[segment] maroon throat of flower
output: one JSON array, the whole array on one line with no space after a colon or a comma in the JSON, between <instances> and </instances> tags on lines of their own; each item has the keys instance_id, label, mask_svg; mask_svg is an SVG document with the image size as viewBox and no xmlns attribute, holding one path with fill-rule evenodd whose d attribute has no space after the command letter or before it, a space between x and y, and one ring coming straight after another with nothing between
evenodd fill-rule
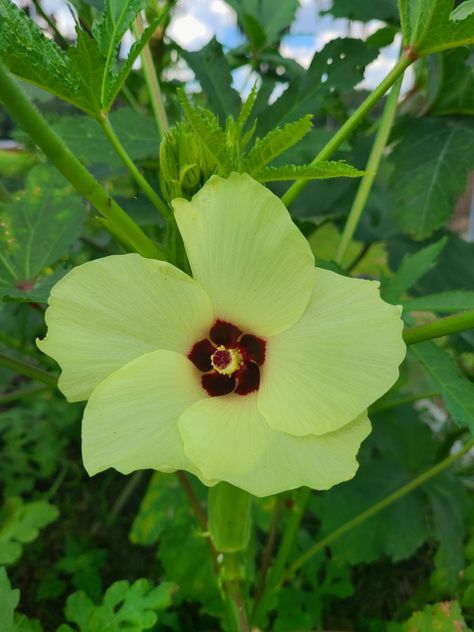
<instances>
[{"instance_id":1,"label":"maroon throat of flower","mask_svg":"<svg viewBox=\"0 0 474 632\"><path fill-rule=\"evenodd\" d=\"M208 337L195 343L187 356L203 374L201 378L202 386L210 396L217 396L224 395L234 392L240 395L246 395L259 389L260 380L260 367L264 364L266 341L251 334L244 334L238 327L225 321L217 320L211 328Z\"/></svg>"}]
</instances>

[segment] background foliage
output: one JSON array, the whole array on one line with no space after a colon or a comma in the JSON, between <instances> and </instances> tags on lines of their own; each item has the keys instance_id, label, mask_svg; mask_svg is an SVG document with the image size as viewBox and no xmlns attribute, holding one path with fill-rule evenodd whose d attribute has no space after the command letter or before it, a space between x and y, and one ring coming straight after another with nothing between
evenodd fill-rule
<instances>
[{"instance_id":1,"label":"background foliage","mask_svg":"<svg viewBox=\"0 0 474 632\"><path fill-rule=\"evenodd\" d=\"M185 51L165 35L173 17L173 1L162 5L136 0L73 0L79 17L76 43L65 42L52 17L38 26L8 0L0 0L0 56L59 136L153 241L164 240L164 220L156 209L176 194L190 195L213 173L246 170L281 194L288 186L280 181L316 177L290 207L292 216L309 240L319 265L357 276L381 279L384 300L404 306L406 323L411 325L474 307L474 223L468 224L474 165L474 47L474 4L439 0L416 2L389 0L334 0L325 13L350 21L382 20L381 28L368 38L335 38L316 53L307 69L282 55L280 44L295 18L298 0L228 0L238 19L244 42L229 51L214 38L198 52ZM189 505L189 494L205 505L205 491L195 479L145 472L126 477L109 470L90 480L82 469L79 445L81 406L66 403L52 385L58 368L35 349L34 339L44 333L43 313L50 287L72 266L124 249L123 242L107 232L93 209L53 167L6 112L0 108L1 137L15 142L0 147L0 337L0 355L32 366L32 374L0 362L0 631L5 632L86 632L218 630L226 627L205 529ZM474 622L474 523L472 455L326 545L273 593L257 624L275 632L321 629L402 632L467 630ZM396 386L372 408L373 433L361 449L359 472L354 480L308 498L301 522L297 518L302 492L256 500L247 576L249 593L256 597L268 532L281 544L294 523L297 531L286 562L291 566L306 550L446 457L474 428L474 337L473 330L412 346ZM428 55L415 62L413 84L404 92L362 220L342 261L334 262L339 239L358 187L358 176L365 168L384 102L377 105L341 146L331 163L308 164L361 102L365 91L357 89L366 68L402 29L404 44ZM177 135L158 159L161 136L143 71L131 67L149 41L170 124L180 123L186 142L185 152ZM100 127L107 112L114 132L135 164L161 196L158 201L141 188ZM140 34L127 59L117 63L120 41L143 9L150 25ZM257 77L256 87L244 102L232 83L232 72L244 65ZM177 70L185 62L196 78L183 83Z\"/></svg>"}]
</instances>

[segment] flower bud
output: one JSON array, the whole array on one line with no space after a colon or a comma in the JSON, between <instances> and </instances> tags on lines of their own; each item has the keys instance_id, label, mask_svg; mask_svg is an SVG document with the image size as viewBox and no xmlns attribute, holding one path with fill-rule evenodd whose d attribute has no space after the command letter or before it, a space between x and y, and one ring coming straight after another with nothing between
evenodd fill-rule
<instances>
[{"instance_id":1,"label":"flower bud","mask_svg":"<svg viewBox=\"0 0 474 632\"><path fill-rule=\"evenodd\" d=\"M163 138L160 147L160 181L161 191L168 201L180 197L190 200L202 187L211 176L217 172L217 166L213 158L205 148L187 123L180 123Z\"/></svg>"}]
</instances>

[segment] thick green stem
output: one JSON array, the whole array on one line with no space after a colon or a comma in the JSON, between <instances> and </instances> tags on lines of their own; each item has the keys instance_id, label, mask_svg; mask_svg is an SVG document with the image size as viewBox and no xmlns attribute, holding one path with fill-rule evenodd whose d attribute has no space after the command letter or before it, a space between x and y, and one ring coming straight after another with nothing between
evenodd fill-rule
<instances>
[{"instance_id":1,"label":"thick green stem","mask_svg":"<svg viewBox=\"0 0 474 632\"><path fill-rule=\"evenodd\" d=\"M23 129L42 150L55 166L71 183L97 210L105 219L106 226L119 238L126 244L144 256L152 258L165 258L163 250L150 240L140 228L111 197L64 144L37 109L28 99L17 84L0 63L0 91L1 99L10 115Z\"/></svg>"},{"instance_id":2,"label":"thick green stem","mask_svg":"<svg viewBox=\"0 0 474 632\"><path fill-rule=\"evenodd\" d=\"M474 310L471 310L457 314L426 324L414 327L404 328L403 336L405 343L409 345L463 331L474 327Z\"/></svg>"},{"instance_id":3,"label":"thick green stem","mask_svg":"<svg viewBox=\"0 0 474 632\"><path fill-rule=\"evenodd\" d=\"M270 601L275 589L279 584L290 554L293 547L295 538L307 504L312 491L308 488L302 488L294 494L293 500L292 513L289 518L282 540L278 549L277 555L273 564L260 599L255 599L252 615L252 622L259 623L268 610Z\"/></svg>"},{"instance_id":4,"label":"thick green stem","mask_svg":"<svg viewBox=\"0 0 474 632\"><path fill-rule=\"evenodd\" d=\"M346 122L312 161L312 165L324 160L328 160L361 122L367 114L377 103L404 72L409 65L414 61L409 55L403 55L391 71L379 85L364 101L355 111ZM304 189L310 181L301 180L293 184L287 191L282 198L286 206L290 206L296 198Z\"/></svg>"},{"instance_id":5,"label":"thick green stem","mask_svg":"<svg viewBox=\"0 0 474 632\"><path fill-rule=\"evenodd\" d=\"M336 263L341 265L347 250L350 244L361 217L374 182L384 150L388 140L397 108L398 101L403 75L401 75L393 86L385 104L384 110L367 164L365 174L362 178L355 198L348 217L336 252L335 259Z\"/></svg>"},{"instance_id":6,"label":"thick green stem","mask_svg":"<svg viewBox=\"0 0 474 632\"><path fill-rule=\"evenodd\" d=\"M140 188L161 214L166 221L169 221L170 215L170 211L166 204L161 199L144 177L126 151L112 126L106 113L102 113L98 120L105 134L118 155L133 177Z\"/></svg>"},{"instance_id":7,"label":"thick green stem","mask_svg":"<svg viewBox=\"0 0 474 632\"><path fill-rule=\"evenodd\" d=\"M456 453L446 458L405 485L356 516L323 538L297 559L288 569L280 581L280 586L291 577L304 564L315 555L320 552L327 546L352 529L360 525L368 519L405 496L436 476L449 467L474 447L474 439L472 439L462 447L463 448Z\"/></svg>"},{"instance_id":8,"label":"thick green stem","mask_svg":"<svg viewBox=\"0 0 474 632\"><path fill-rule=\"evenodd\" d=\"M158 128L162 138L169 129L169 124L164 106L160 88L153 61L153 60L148 42L141 52L141 57L143 65L143 71L150 96L151 104L155 117ZM134 30L137 38L141 37L143 33L143 21L139 14L135 21L135 25Z\"/></svg>"},{"instance_id":9,"label":"thick green stem","mask_svg":"<svg viewBox=\"0 0 474 632\"><path fill-rule=\"evenodd\" d=\"M30 364L5 355L0 352L0 365L19 374L41 382L50 386L56 387L57 383L57 376L56 376Z\"/></svg>"}]
</instances>

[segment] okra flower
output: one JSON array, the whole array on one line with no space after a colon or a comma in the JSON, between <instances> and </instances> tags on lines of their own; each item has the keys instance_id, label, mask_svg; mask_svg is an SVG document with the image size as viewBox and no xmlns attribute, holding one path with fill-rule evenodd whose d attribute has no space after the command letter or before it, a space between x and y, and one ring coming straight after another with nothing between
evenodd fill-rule
<instances>
[{"instance_id":1,"label":"okra flower","mask_svg":"<svg viewBox=\"0 0 474 632\"><path fill-rule=\"evenodd\" d=\"M357 468L356 455L361 442L371 430L366 409L396 381L405 350L399 309L380 300L377 282L349 278L316 267L309 245L292 221L280 200L248 175L233 174L226 180L214 175L190 202L178 198L173 204L176 220L185 244L193 278L168 263L133 254L112 256L89 262L72 270L53 288L46 316L48 333L37 345L63 368L58 386L70 401L88 400L83 419L83 460L90 475L112 467L123 473L145 468L168 471L188 469L208 485L224 480L260 497L305 485L320 490L353 477Z\"/></svg>"}]
</instances>

